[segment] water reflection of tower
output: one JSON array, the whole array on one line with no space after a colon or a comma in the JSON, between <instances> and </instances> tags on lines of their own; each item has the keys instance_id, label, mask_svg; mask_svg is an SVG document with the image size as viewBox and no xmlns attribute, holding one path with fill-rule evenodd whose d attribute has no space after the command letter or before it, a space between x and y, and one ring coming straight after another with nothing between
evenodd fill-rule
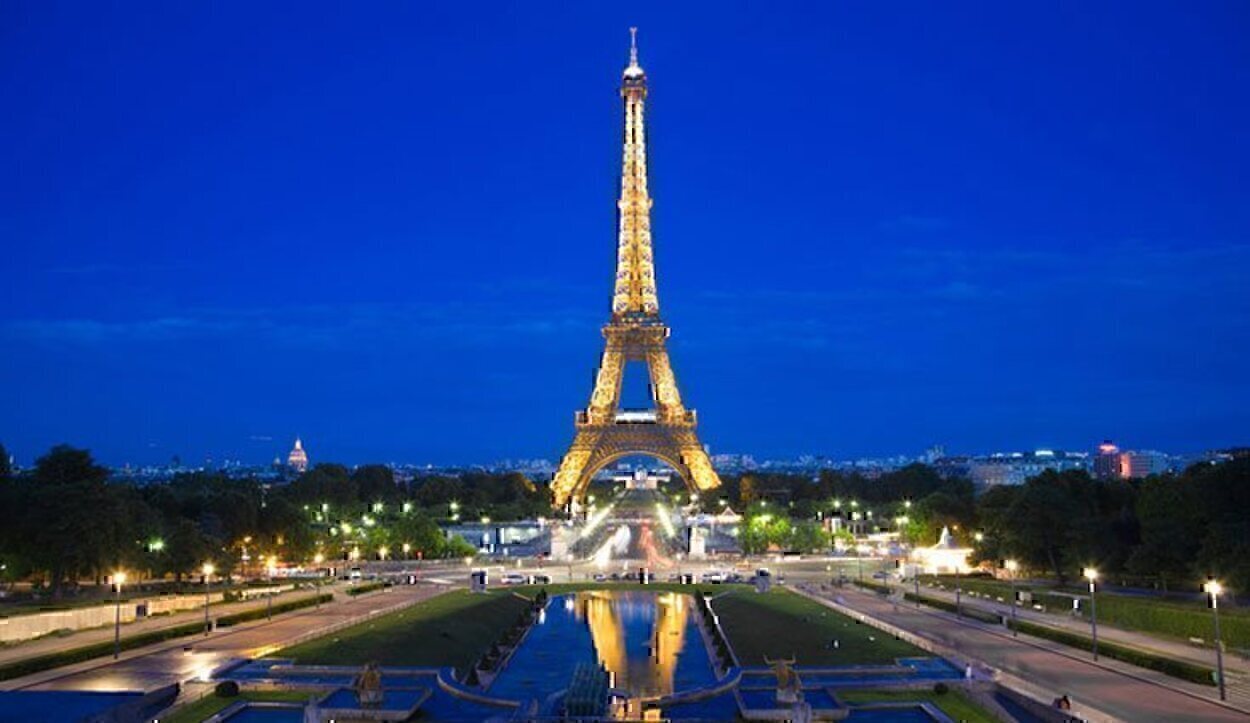
<instances>
[{"instance_id":1,"label":"water reflection of tower","mask_svg":"<svg viewBox=\"0 0 1250 723\"><path fill-rule=\"evenodd\" d=\"M655 674L656 694L667 694L673 692L678 657L685 644L684 637L686 626L686 596L672 593L665 593L657 596L655 608L655 620L652 644L652 658Z\"/></svg>"},{"instance_id":2,"label":"water reflection of tower","mask_svg":"<svg viewBox=\"0 0 1250 723\"><path fill-rule=\"evenodd\" d=\"M627 684L628 674L628 655L623 622L620 618L611 594L589 593L578 593L578 612L588 624L596 654L611 678L611 686L616 687Z\"/></svg>"},{"instance_id":3,"label":"water reflection of tower","mask_svg":"<svg viewBox=\"0 0 1250 723\"><path fill-rule=\"evenodd\" d=\"M686 601L685 596L668 593L655 596L653 605L650 595L644 598L592 592L578 594L578 614L587 622L598 658L610 675L613 687L625 689L638 696L649 697L673 693L679 655L685 643ZM636 623L644 616L649 618L649 633L645 639L636 634L631 646L627 632L631 620Z\"/></svg>"}]
</instances>

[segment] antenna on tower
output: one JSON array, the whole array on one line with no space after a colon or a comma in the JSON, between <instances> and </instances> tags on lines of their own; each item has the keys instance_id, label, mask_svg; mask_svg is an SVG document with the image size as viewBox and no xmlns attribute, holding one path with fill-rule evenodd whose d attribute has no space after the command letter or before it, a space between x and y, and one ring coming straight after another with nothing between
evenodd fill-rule
<instances>
[{"instance_id":1,"label":"antenna on tower","mask_svg":"<svg viewBox=\"0 0 1250 723\"><path fill-rule=\"evenodd\" d=\"M636 38L637 32L637 27L630 27L631 40L630 57L630 63L633 67L638 65L638 55Z\"/></svg>"}]
</instances>

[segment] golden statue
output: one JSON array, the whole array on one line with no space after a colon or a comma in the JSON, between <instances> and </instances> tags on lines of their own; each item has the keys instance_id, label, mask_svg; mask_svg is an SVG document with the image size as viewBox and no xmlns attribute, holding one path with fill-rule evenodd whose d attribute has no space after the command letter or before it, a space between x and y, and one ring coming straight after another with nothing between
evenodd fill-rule
<instances>
[{"instance_id":1,"label":"golden statue","mask_svg":"<svg viewBox=\"0 0 1250 723\"><path fill-rule=\"evenodd\" d=\"M802 684L797 672L793 668L797 658L769 660L766 655L763 661L772 668L777 681L776 696L777 701L781 703L791 703L798 702L801 698Z\"/></svg>"},{"instance_id":2,"label":"golden statue","mask_svg":"<svg viewBox=\"0 0 1250 723\"><path fill-rule=\"evenodd\" d=\"M683 478L692 493L718 487L721 483L696 433L696 413L683 406L665 344L670 331L659 315L650 221L652 201L648 193L644 117L644 100L647 94L646 76L638 61L636 41L631 43L630 63L623 73L621 90L625 119L623 166L618 213L618 259L610 321L602 329L606 342L588 407L575 415L576 436L553 480L554 506L561 507L583 496L593 474L620 457L637 454L653 456L668 464ZM648 366L655 410L622 412L619 406L625 363L642 362Z\"/></svg>"},{"instance_id":3,"label":"golden statue","mask_svg":"<svg viewBox=\"0 0 1250 723\"><path fill-rule=\"evenodd\" d=\"M368 662L353 681L352 687L357 697L359 705L363 708L379 707L383 701L382 676L378 664L374 662Z\"/></svg>"}]
</instances>

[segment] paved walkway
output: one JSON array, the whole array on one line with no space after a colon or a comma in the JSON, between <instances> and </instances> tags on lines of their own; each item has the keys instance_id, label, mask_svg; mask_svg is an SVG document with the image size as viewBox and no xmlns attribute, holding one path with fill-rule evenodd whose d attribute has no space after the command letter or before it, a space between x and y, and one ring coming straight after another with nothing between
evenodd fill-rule
<instances>
[{"instance_id":1,"label":"paved walkway","mask_svg":"<svg viewBox=\"0 0 1250 723\"><path fill-rule=\"evenodd\" d=\"M100 658L0 683L0 689L75 690L119 691L152 690L168 684L207 678L213 670L235 659L260 657L307 638L319 636L375 616L414 604L446 590L445 586L422 584L410 586L399 586L353 598L341 595L332 603L275 616L272 621L260 620L218 630L207 636L191 636L123 652L120 659Z\"/></svg>"},{"instance_id":2,"label":"paved walkway","mask_svg":"<svg viewBox=\"0 0 1250 723\"><path fill-rule=\"evenodd\" d=\"M1138 723L1185 721L1247 721L1250 715L1213 702L1213 689L1186 683L1156 673L1113 661L1094 663L1086 653L1052 643L1023 636L1014 638L1000 627L957 618L950 614L906 603L896 604L880 595L848 586L843 588L817 589L819 595L857 611L914 633L923 639L1023 680L1045 695L1070 695L1076 709L1103 713L1105 717Z\"/></svg>"},{"instance_id":3,"label":"paved walkway","mask_svg":"<svg viewBox=\"0 0 1250 723\"><path fill-rule=\"evenodd\" d=\"M65 636L52 635L13 645L0 648L0 664L103 642L112 642L114 638L114 626L107 626L84 629ZM139 634L196 622L204 622L204 608L200 607L166 615L156 616L121 624L122 639ZM264 597L252 600L229 603L215 603L210 606L210 614L213 619L229 614L264 608L269 603ZM284 593L273 598L274 605L315 596L314 590L301 590ZM322 592L332 592L335 588L328 584L322 587ZM346 590L344 585L338 590Z\"/></svg>"}]
</instances>

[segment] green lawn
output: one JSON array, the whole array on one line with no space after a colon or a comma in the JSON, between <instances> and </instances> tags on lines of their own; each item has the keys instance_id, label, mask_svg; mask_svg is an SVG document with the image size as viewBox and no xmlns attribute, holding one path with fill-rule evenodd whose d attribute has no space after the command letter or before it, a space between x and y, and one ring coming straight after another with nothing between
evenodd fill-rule
<instances>
[{"instance_id":1,"label":"green lawn","mask_svg":"<svg viewBox=\"0 0 1250 723\"><path fill-rule=\"evenodd\" d=\"M236 697L225 698L212 694L176 709L169 714L160 716L161 723L201 723L207 718L219 712L238 700L262 701L306 702L311 694L307 691L245 691Z\"/></svg>"},{"instance_id":2,"label":"green lawn","mask_svg":"<svg viewBox=\"0 0 1250 723\"><path fill-rule=\"evenodd\" d=\"M997 723L998 719L957 689L952 689L941 695L935 693L930 689L914 689L910 690L854 690L838 691L837 696L844 702L854 704L885 702L928 702L938 707L954 721L966 723Z\"/></svg>"},{"instance_id":3,"label":"green lawn","mask_svg":"<svg viewBox=\"0 0 1250 723\"><path fill-rule=\"evenodd\" d=\"M530 603L509 593L482 595L460 590L440 595L413 606L281 651L277 655L293 658L301 664L358 665L373 661L386 665L428 667L452 666L463 671L504 633Z\"/></svg>"},{"instance_id":4,"label":"green lawn","mask_svg":"<svg viewBox=\"0 0 1250 723\"><path fill-rule=\"evenodd\" d=\"M712 604L732 647L743 665L764 665L764 658L795 657L799 666L892 664L897 657L928 655L924 651L867 625L861 624L816 602L784 589L775 589L765 595L743 590L714 598ZM839 640L839 647L833 650L831 641Z\"/></svg>"}]
</instances>

